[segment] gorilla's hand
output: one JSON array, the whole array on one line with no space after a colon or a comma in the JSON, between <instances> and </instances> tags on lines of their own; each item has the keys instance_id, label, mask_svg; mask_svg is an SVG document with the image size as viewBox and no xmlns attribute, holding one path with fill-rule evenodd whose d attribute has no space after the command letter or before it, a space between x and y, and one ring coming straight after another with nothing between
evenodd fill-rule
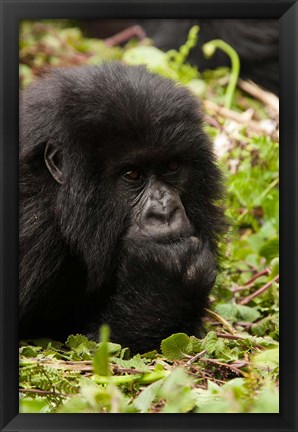
<instances>
[{"instance_id":1,"label":"gorilla's hand","mask_svg":"<svg viewBox=\"0 0 298 432\"><path fill-rule=\"evenodd\" d=\"M135 279L143 283L151 291L163 292L162 282L169 281L173 281L176 290L181 290L187 295L186 287L195 287L200 290L205 287L207 289L211 288L214 283L216 272L215 270L216 266L215 258L209 249L207 243L203 244L197 237L193 236L174 243L165 244L149 241L127 241L120 257L119 274L119 280L129 282L131 285Z\"/></svg>"},{"instance_id":2,"label":"gorilla's hand","mask_svg":"<svg viewBox=\"0 0 298 432\"><path fill-rule=\"evenodd\" d=\"M194 236L176 243L162 244L148 241L144 246L135 241L128 241L122 251L118 277L119 283L116 294L112 297L109 305L103 315L103 319L111 326L112 339L130 347L135 351L149 350L157 347L160 341L173 333L182 331L193 334L199 326L203 308L206 307L207 295L214 283L216 272L216 265L215 258L207 246Z\"/></svg>"}]
</instances>

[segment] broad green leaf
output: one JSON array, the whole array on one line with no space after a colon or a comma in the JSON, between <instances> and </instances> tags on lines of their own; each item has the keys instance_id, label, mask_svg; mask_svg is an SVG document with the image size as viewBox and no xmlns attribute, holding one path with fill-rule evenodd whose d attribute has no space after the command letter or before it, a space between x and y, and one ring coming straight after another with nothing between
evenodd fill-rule
<instances>
[{"instance_id":1,"label":"broad green leaf","mask_svg":"<svg viewBox=\"0 0 298 432\"><path fill-rule=\"evenodd\" d=\"M242 321L251 322L253 322L258 319L261 315L257 310L251 307L243 305L237 305L237 311L238 319Z\"/></svg>"},{"instance_id":2,"label":"broad green leaf","mask_svg":"<svg viewBox=\"0 0 298 432\"><path fill-rule=\"evenodd\" d=\"M26 346L20 347L19 352L19 354L25 357L36 357L38 353L42 348L40 347L36 347L28 345L29 346Z\"/></svg>"},{"instance_id":3,"label":"broad green leaf","mask_svg":"<svg viewBox=\"0 0 298 432\"><path fill-rule=\"evenodd\" d=\"M40 399L20 399L19 404L19 409L20 413L40 413L49 412L48 404L46 399L42 400Z\"/></svg>"},{"instance_id":4,"label":"broad green leaf","mask_svg":"<svg viewBox=\"0 0 298 432\"><path fill-rule=\"evenodd\" d=\"M117 364L122 367L125 368L133 368L142 372L151 372L151 370L144 361L139 354L136 355L129 360L125 360L115 357L113 357L109 360L113 363Z\"/></svg>"},{"instance_id":5,"label":"broad green leaf","mask_svg":"<svg viewBox=\"0 0 298 432\"><path fill-rule=\"evenodd\" d=\"M77 334L75 335L71 334L67 339L65 343L65 345L71 349L75 349L76 348L80 345L86 342L89 342L88 338L85 336L81 334Z\"/></svg>"},{"instance_id":6,"label":"broad green leaf","mask_svg":"<svg viewBox=\"0 0 298 432\"><path fill-rule=\"evenodd\" d=\"M185 358L185 354L190 354L192 351L192 344L190 338L186 334L182 333L174 334L161 342L161 352L167 359L172 360Z\"/></svg>"},{"instance_id":7,"label":"broad green leaf","mask_svg":"<svg viewBox=\"0 0 298 432\"><path fill-rule=\"evenodd\" d=\"M207 353L210 354L214 353L216 349L217 341L218 343L218 338L215 332L216 331L210 331L206 336L203 342L203 346Z\"/></svg>"},{"instance_id":8,"label":"broad green leaf","mask_svg":"<svg viewBox=\"0 0 298 432\"><path fill-rule=\"evenodd\" d=\"M272 386L270 387L272 388L266 387L264 387L260 392L251 410L252 413L279 413L279 394L277 389Z\"/></svg>"},{"instance_id":9,"label":"broad green leaf","mask_svg":"<svg viewBox=\"0 0 298 432\"><path fill-rule=\"evenodd\" d=\"M237 316L238 310L236 305L229 303L226 303L222 304L217 304L215 308L215 312L216 312L228 321L233 322L237 321Z\"/></svg>"},{"instance_id":10,"label":"broad green leaf","mask_svg":"<svg viewBox=\"0 0 298 432\"><path fill-rule=\"evenodd\" d=\"M260 255L264 257L269 261L270 261L274 258L279 256L279 241L278 237L276 237L274 238L269 240L262 245L259 251Z\"/></svg>"},{"instance_id":11,"label":"broad green leaf","mask_svg":"<svg viewBox=\"0 0 298 432\"><path fill-rule=\"evenodd\" d=\"M134 65L144 64L152 68L163 67L167 68L166 54L162 51L155 47L151 46L139 46L126 50L122 58L124 62L129 64Z\"/></svg>"},{"instance_id":12,"label":"broad green leaf","mask_svg":"<svg viewBox=\"0 0 298 432\"><path fill-rule=\"evenodd\" d=\"M253 364L257 367L267 367L271 369L278 367L279 363L279 349L277 348L275 349L267 350L255 355L253 358Z\"/></svg>"},{"instance_id":13,"label":"broad green leaf","mask_svg":"<svg viewBox=\"0 0 298 432\"><path fill-rule=\"evenodd\" d=\"M140 412L144 413L148 412L153 402L157 397L163 382L163 380L159 380L150 385L142 391L134 401L134 405Z\"/></svg>"}]
</instances>

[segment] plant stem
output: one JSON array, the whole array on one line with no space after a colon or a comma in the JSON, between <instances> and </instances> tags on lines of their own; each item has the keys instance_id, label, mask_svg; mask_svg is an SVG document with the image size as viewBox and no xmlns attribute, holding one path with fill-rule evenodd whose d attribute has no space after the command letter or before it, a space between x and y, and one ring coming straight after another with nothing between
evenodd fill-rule
<instances>
[{"instance_id":1,"label":"plant stem","mask_svg":"<svg viewBox=\"0 0 298 432\"><path fill-rule=\"evenodd\" d=\"M210 58L214 54L217 48L221 49L223 51L230 57L231 63L231 73L229 83L226 91L224 104L226 108L231 108L234 95L240 71L240 60L238 55L236 51L228 44L222 40L218 39L207 42L202 46L205 57Z\"/></svg>"},{"instance_id":2,"label":"plant stem","mask_svg":"<svg viewBox=\"0 0 298 432\"><path fill-rule=\"evenodd\" d=\"M142 375L138 374L131 375L115 376L108 377L104 376L94 375L93 380L98 384L107 384L111 382L117 385L122 384L127 384L137 382L140 384L149 384L164 378L171 372L164 370L166 371L150 372Z\"/></svg>"}]
</instances>

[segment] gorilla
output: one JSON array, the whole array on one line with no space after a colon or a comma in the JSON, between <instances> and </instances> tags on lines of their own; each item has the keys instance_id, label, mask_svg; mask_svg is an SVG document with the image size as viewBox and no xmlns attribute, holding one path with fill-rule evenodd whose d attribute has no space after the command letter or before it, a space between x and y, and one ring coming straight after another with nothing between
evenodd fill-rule
<instances>
[{"instance_id":1,"label":"gorilla","mask_svg":"<svg viewBox=\"0 0 298 432\"><path fill-rule=\"evenodd\" d=\"M111 328L111 340L131 348L132 352L144 352L158 347L161 340L176 332L198 334L204 309L208 303L208 295L214 283L217 270L218 241L226 226L221 203L223 190L221 174L212 152L212 146L203 130L202 115L198 101L185 87L147 71L143 66L134 67L112 62L99 65L59 69L38 80L20 95L20 147L19 164L20 186L19 283L20 337L25 338L44 336L61 339L78 331L97 341L99 325L106 322Z\"/></svg>"}]
</instances>

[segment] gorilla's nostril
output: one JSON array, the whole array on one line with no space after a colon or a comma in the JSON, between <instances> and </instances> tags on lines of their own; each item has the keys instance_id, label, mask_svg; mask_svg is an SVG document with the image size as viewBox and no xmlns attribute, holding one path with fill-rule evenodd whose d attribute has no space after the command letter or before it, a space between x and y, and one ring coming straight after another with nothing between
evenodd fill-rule
<instances>
[{"instance_id":1,"label":"gorilla's nostril","mask_svg":"<svg viewBox=\"0 0 298 432\"><path fill-rule=\"evenodd\" d=\"M181 209L178 207L177 207L170 213L169 218L169 222L170 224L174 223L180 219L181 219Z\"/></svg>"}]
</instances>

